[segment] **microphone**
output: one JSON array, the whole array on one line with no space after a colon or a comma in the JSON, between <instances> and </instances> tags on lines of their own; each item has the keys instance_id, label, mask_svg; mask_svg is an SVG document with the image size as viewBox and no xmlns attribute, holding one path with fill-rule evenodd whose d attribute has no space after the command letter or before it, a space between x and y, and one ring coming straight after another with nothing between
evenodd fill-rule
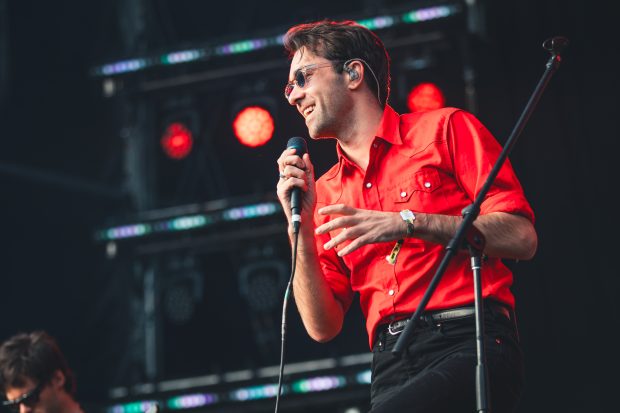
<instances>
[{"instance_id":1,"label":"microphone","mask_svg":"<svg viewBox=\"0 0 620 413\"><path fill-rule=\"evenodd\" d=\"M301 197L302 193L300 188L294 187L291 192L291 208L293 228L295 234L298 233L301 222ZM307 144L305 139L301 137L293 137L288 140L287 149L296 149L296 154L302 157L307 151Z\"/></svg>"}]
</instances>

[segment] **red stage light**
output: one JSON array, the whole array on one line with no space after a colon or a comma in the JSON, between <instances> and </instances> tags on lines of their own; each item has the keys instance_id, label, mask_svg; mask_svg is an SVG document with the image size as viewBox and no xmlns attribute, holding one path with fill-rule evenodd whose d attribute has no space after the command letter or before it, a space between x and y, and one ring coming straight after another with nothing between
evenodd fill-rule
<instances>
[{"instance_id":1,"label":"red stage light","mask_svg":"<svg viewBox=\"0 0 620 413\"><path fill-rule=\"evenodd\" d=\"M442 108L445 104L445 99L441 90L433 83L420 83L411 90L407 99L407 106L411 112L425 111Z\"/></svg>"},{"instance_id":2,"label":"red stage light","mask_svg":"<svg viewBox=\"0 0 620 413\"><path fill-rule=\"evenodd\" d=\"M249 106L240 111L235 118L233 124L233 130L238 140L244 145L252 147L262 146L272 138L274 130L274 121L269 111L259 106Z\"/></svg>"},{"instance_id":3,"label":"red stage light","mask_svg":"<svg viewBox=\"0 0 620 413\"><path fill-rule=\"evenodd\" d=\"M193 139L191 131L183 124L178 122L169 124L161 140L161 144L164 151L170 158L177 159L183 159L190 153L193 145Z\"/></svg>"}]
</instances>

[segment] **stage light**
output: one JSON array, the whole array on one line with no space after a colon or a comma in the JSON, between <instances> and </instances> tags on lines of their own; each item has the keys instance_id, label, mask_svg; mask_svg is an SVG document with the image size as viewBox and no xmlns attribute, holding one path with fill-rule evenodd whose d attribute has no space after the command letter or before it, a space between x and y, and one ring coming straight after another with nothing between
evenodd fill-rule
<instances>
[{"instance_id":1,"label":"stage light","mask_svg":"<svg viewBox=\"0 0 620 413\"><path fill-rule=\"evenodd\" d=\"M278 307L280 299L281 287L285 283L287 267L283 262L277 259L259 260L243 265L239 271L239 287L241 295L246 299L249 306L252 310L255 316L269 312ZM267 254L273 253L270 248L266 247L262 253Z\"/></svg>"},{"instance_id":2,"label":"stage light","mask_svg":"<svg viewBox=\"0 0 620 413\"><path fill-rule=\"evenodd\" d=\"M168 125L161 139L161 144L164 151L170 158L179 160L185 158L191 151L193 144L193 138L192 133L183 123L175 122Z\"/></svg>"},{"instance_id":3,"label":"stage light","mask_svg":"<svg viewBox=\"0 0 620 413\"><path fill-rule=\"evenodd\" d=\"M411 90L407 99L407 106L411 112L427 111L444 107L445 103L445 99L441 90L433 83L420 83Z\"/></svg>"},{"instance_id":4,"label":"stage light","mask_svg":"<svg viewBox=\"0 0 620 413\"><path fill-rule=\"evenodd\" d=\"M201 271L197 269L197 261L195 257L191 255L189 256L172 256L167 259L165 272L165 280L163 283L163 295L161 299L165 315L167 320L176 325L184 325L190 322L195 312L197 307L202 301L204 294L204 284L203 275Z\"/></svg>"},{"instance_id":5,"label":"stage light","mask_svg":"<svg viewBox=\"0 0 620 413\"><path fill-rule=\"evenodd\" d=\"M270 112L266 109L260 106L248 106L238 112L233 122L233 129L236 137L242 144L251 147L257 147L265 144L272 138L274 130L274 121Z\"/></svg>"}]
</instances>

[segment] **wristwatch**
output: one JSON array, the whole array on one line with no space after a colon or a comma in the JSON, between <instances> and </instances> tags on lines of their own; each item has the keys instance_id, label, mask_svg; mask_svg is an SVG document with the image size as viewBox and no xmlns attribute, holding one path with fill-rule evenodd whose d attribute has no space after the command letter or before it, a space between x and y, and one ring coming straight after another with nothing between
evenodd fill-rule
<instances>
[{"instance_id":1,"label":"wristwatch","mask_svg":"<svg viewBox=\"0 0 620 413\"><path fill-rule=\"evenodd\" d=\"M413 212L407 209L405 210L400 211L400 215L407 225L407 232L406 236L408 237L412 237L414 232L414 222L416 218Z\"/></svg>"}]
</instances>

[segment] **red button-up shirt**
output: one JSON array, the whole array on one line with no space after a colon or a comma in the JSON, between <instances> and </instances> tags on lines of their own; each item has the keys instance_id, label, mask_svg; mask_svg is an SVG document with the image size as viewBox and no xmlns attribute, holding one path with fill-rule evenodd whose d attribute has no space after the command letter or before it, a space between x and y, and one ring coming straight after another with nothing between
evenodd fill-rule
<instances>
[{"instance_id":1,"label":"red button-up shirt","mask_svg":"<svg viewBox=\"0 0 620 413\"><path fill-rule=\"evenodd\" d=\"M370 151L369 163L365 172L347 158L338 145L339 162L317 180L317 210L322 206L340 203L363 209L397 212L406 209L416 212L460 216L463 208L473 203L502 148L486 128L471 114L455 108L445 108L428 112L399 115L387 105ZM337 249L326 250L322 247L336 232L316 237L322 271L336 298L348 309L355 292L359 292L361 308L365 316L370 347L378 325L415 312L445 252L444 246L414 238L406 239L394 265L386 260L395 242L366 245L343 257L337 257ZM469 254L459 253L454 256L427 306L429 311L471 304L474 300L473 279ZM502 168L481 207L480 215L501 211L525 216L533 222L534 215L508 160ZM499 258L488 258L482 265L483 297L491 297L514 307L514 298L509 288L512 283L512 274ZM315 214L315 225L321 225L331 218Z\"/></svg>"}]
</instances>

